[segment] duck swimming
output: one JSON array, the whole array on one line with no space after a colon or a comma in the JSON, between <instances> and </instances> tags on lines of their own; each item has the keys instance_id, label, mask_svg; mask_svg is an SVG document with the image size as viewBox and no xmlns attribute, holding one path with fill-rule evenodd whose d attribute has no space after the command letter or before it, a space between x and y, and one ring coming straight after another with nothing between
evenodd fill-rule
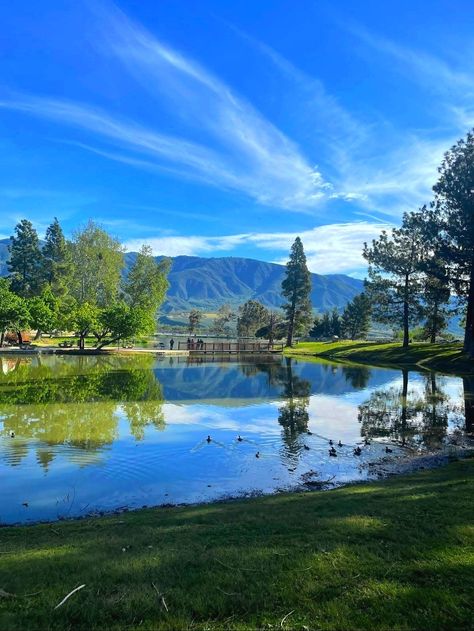
<instances>
[{"instance_id":1,"label":"duck swimming","mask_svg":"<svg viewBox=\"0 0 474 631\"><path fill-rule=\"evenodd\" d=\"M304 449L306 450L310 450L310 447L306 446L308 445L303 445Z\"/></svg>"},{"instance_id":2,"label":"duck swimming","mask_svg":"<svg viewBox=\"0 0 474 631\"><path fill-rule=\"evenodd\" d=\"M358 445L354 450L354 452L353 452L355 456L360 456L362 452L361 448Z\"/></svg>"},{"instance_id":3,"label":"duck swimming","mask_svg":"<svg viewBox=\"0 0 474 631\"><path fill-rule=\"evenodd\" d=\"M206 440L209 444L212 440L211 437L209 436L211 435L208 435Z\"/></svg>"},{"instance_id":4,"label":"duck swimming","mask_svg":"<svg viewBox=\"0 0 474 631\"><path fill-rule=\"evenodd\" d=\"M388 453L392 453L393 450L387 447L385 447L385 452Z\"/></svg>"},{"instance_id":5,"label":"duck swimming","mask_svg":"<svg viewBox=\"0 0 474 631\"><path fill-rule=\"evenodd\" d=\"M243 440L241 436L239 435L237 439L239 441L237 442L242 442Z\"/></svg>"},{"instance_id":6,"label":"duck swimming","mask_svg":"<svg viewBox=\"0 0 474 631\"><path fill-rule=\"evenodd\" d=\"M338 442L338 446L341 447L343 447L343 445L340 439Z\"/></svg>"},{"instance_id":7,"label":"duck swimming","mask_svg":"<svg viewBox=\"0 0 474 631\"><path fill-rule=\"evenodd\" d=\"M260 453L258 450L257 453L255 455L256 458L259 458L260 457Z\"/></svg>"},{"instance_id":8,"label":"duck swimming","mask_svg":"<svg viewBox=\"0 0 474 631\"><path fill-rule=\"evenodd\" d=\"M332 446L333 446L333 442L331 438L329 441L329 445Z\"/></svg>"},{"instance_id":9,"label":"duck swimming","mask_svg":"<svg viewBox=\"0 0 474 631\"><path fill-rule=\"evenodd\" d=\"M337 457L337 452L333 446L329 451L329 456L333 457Z\"/></svg>"},{"instance_id":10,"label":"duck swimming","mask_svg":"<svg viewBox=\"0 0 474 631\"><path fill-rule=\"evenodd\" d=\"M11 438L14 438L15 437L15 433L14 431L10 431L9 435L10 435Z\"/></svg>"},{"instance_id":11,"label":"duck swimming","mask_svg":"<svg viewBox=\"0 0 474 631\"><path fill-rule=\"evenodd\" d=\"M370 440L366 437L364 437L364 444L367 446L371 444Z\"/></svg>"}]
</instances>

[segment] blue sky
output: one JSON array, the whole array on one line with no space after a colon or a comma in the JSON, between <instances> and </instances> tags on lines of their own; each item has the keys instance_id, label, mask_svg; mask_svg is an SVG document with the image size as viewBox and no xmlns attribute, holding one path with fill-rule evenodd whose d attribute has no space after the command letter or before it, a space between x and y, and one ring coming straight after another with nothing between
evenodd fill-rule
<instances>
[{"instance_id":1,"label":"blue sky","mask_svg":"<svg viewBox=\"0 0 474 631\"><path fill-rule=\"evenodd\" d=\"M92 217L133 249L148 242L158 255L245 256L278 262L286 260L291 241L300 233L312 272L363 274L362 244L398 222L401 215L429 201L442 154L474 124L474 4L469 0L396 1L264 0L171 0L111 3L98 0L0 1L0 236L9 236L18 219L29 217L42 234L54 215L59 218L67 234Z\"/></svg>"}]
</instances>

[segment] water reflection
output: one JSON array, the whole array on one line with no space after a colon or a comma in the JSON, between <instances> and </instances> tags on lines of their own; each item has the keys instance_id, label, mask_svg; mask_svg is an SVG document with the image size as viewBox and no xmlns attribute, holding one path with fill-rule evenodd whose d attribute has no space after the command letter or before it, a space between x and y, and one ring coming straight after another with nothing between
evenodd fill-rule
<instances>
[{"instance_id":1,"label":"water reflection","mask_svg":"<svg viewBox=\"0 0 474 631\"><path fill-rule=\"evenodd\" d=\"M216 361L144 356L90 356L72 357L47 355L30 357L0 358L0 521L18 521L81 514L84 506L103 511L120 506L203 500L255 489L267 492L296 484L309 471L317 472L318 479L352 480L368 478L368 461L381 456L386 441L393 443L394 457L411 449L436 449L462 428L472 432L474 416L474 377L445 377L434 374L307 362L275 357L257 361L237 357ZM356 459L352 448L364 436L373 437L372 444ZM328 438L343 444L336 459L328 457ZM62 513L57 507L60 498L74 496L75 504ZM211 433L212 443L204 440Z\"/></svg>"},{"instance_id":2,"label":"water reflection","mask_svg":"<svg viewBox=\"0 0 474 631\"><path fill-rule=\"evenodd\" d=\"M403 368L401 381L384 388L376 389L359 407L358 417L361 424L361 434L370 437L388 437L404 446L421 447L431 449L440 447L446 438L450 419L460 427L466 419L466 429L468 432L469 399L466 395L467 389L464 383L464 394L465 402L463 407L460 399L449 394L445 390L449 378L440 376L435 373L423 373L420 379L419 373L411 373ZM410 387L410 375L417 377Z\"/></svg>"}]
</instances>

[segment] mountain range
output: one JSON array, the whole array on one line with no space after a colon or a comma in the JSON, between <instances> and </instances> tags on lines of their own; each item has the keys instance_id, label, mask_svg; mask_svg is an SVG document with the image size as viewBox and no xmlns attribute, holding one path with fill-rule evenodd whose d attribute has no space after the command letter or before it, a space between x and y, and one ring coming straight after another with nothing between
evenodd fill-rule
<instances>
[{"instance_id":1,"label":"mountain range","mask_svg":"<svg viewBox=\"0 0 474 631\"><path fill-rule=\"evenodd\" d=\"M173 258L169 279L170 287L162 310L165 314L173 312L187 311L191 308L197 308L209 312L214 312L226 302L235 308L249 299L258 300L268 307L279 307L282 303L281 284L285 271L285 266L251 259L234 257L207 258L192 256L178 256ZM312 305L318 311L324 311L334 307L341 308L357 294L362 291L363 284L361 280L341 274L322 275L312 274ZM0 275L7 275L8 246L10 239L1 239L0 244ZM133 264L137 253L126 253L125 258L125 271Z\"/></svg>"}]
</instances>

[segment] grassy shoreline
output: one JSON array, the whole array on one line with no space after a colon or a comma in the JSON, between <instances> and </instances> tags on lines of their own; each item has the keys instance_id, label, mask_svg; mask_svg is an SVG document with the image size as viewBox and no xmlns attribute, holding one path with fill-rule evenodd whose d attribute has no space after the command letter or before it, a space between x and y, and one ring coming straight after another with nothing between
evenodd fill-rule
<instances>
[{"instance_id":1,"label":"grassy shoreline","mask_svg":"<svg viewBox=\"0 0 474 631\"><path fill-rule=\"evenodd\" d=\"M474 537L473 522L474 460L469 459L437 469L368 484L350 486L326 492L283 494L248 500L187 507L151 509L99 518L0 529L0 629L190 629L316 628L321 629L470 629L474 576L472 570ZM57 610L53 608L74 588L86 585Z\"/></svg>"},{"instance_id":2,"label":"grassy shoreline","mask_svg":"<svg viewBox=\"0 0 474 631\"><path fill-rule=\"evenodd\" d=\"M448 373L461 374L474 374L474 360L470 359L462 350L462 345L456 342L443 344L413 343L406 349L402 348L400 343L384 343L356 341L339 341L337 342L300 342L293 348L284 351L285 356L304 357L316 357L337 362L367 364L375 366L415 368L420 369L430 369Z\"/></svg>"}]
</instances>

